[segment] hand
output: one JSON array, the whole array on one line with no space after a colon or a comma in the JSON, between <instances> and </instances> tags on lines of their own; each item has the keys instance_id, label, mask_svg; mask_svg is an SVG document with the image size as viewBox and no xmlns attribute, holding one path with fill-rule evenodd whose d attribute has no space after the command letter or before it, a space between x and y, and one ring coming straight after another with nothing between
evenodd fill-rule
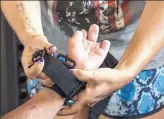
<instances>
[{"instance_id":1,"label":"hand","mask_svg":"<svg viewBox=\"0 0 164 119\"><path fill-rule=\"evenodd\" d=\"M32 61L32 55L38 50L43 50L45 47L47 51L47 53L52 54L54 54L56 50L56 47L50 43L48 41L46 37L42 35L38 34L40 35L34 35L29 37L26 41L26 44L24 44L24 50L22 56L22 65L24 69L24 71L26 75L29 79L33 79L38 78L39 81L43 84L47 86L50 86L54 83L43 73L41 73L44 66L44 58L43 58L39 61L34 63L35 64L31 66L31 68L28 67L33 63ZM29 41L28 43L27 41L28 39Z\"/></svg>"},{"instance_id":2,"label":"hand","mask_svg":"<svg viewBox=\"0 0 164 119\"><path fill-rule=\"evenodd\" d=\"M110 94L119 89L125 85L129 82L131 78L128 74L128 73L120 71L121 70L116 69L104 68L99 68L101 69L87 71L83 70L75 69L73 71L74 75L77 76L78 79L87 83L85 90L80 93L74 98L76 101L72 106L61 109L58 113L58 115L64 116L67 115L71 115L76 113L85 107L90 107L94 105L101 100L109 96Z\"/></svg>"},{"instance_id":3,"label":"hand","mask_svg":"<svg viewBox=\"0 0 164 119\"><path fill-rule=\"evenodd\" d=\"M96 42L98 38L99 31L99 27L98 26L94 24L95 25L91 25L88 32L84 30L75 32L73 36L72 36L68 42L68 56L73 59L77 62L77 64L76 68L80 69L84 69L89 70L96 69L101 65L105 58L108 52L110 46L110 42L106 40L105 40L101 43Z\"/></svg>"}]
</instances>

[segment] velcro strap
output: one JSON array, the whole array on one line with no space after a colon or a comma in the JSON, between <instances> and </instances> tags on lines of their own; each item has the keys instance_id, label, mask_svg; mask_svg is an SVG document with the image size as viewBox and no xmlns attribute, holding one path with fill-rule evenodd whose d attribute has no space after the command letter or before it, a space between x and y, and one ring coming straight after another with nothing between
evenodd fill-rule
<instances>
[{"instance_id":1,"label":"velcro strap","mask_svg":"<svg viewBox=\"0 0 164 119\"><path fill-rule=\"evenodd\" d=\"M56 84L51 88L54 89L58 94L59 92L61 96L66 98L69 99L70 99L79 92L79 90L83 88L85 84L85 83L78 80L76 76L74 76L72 72L58 59L57 58L52 56L48 54L47 53L44 57L45 61L45 66L44 64L43 72Z\"/></svg>"}]
</instances>

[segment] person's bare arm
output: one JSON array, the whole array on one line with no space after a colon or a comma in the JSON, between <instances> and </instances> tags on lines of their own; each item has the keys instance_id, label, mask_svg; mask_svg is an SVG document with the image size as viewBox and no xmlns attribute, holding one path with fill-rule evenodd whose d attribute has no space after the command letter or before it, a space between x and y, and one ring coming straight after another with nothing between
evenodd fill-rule
<instances>
[{"instance_id":1,"label":"person's bare arm","mask_svg":"<svg viewBox=\"0 0 164 119\"><path fill-rule=\"evenodd\" d=\"M147 1L146 5L140 20L139 24L135 33L129 45L119 63L116 68L120 69L119 70L127 72L127 73L132 75L132 77L136 76L146 65L160 50L164 45L164 2L162 1Z\"/></svg>"},{"instance_id":2,"label":"person's bare arm","mask_svg":"<svg viewBox=\"0 0 164 119\"><path fill-rule=\"evenodd\" d=\"M54 119L54 118L59 110L61 109L64 102L64 99L62 98L55 92L50 89L46 88L43 88L33 97L25 103L19 107L5 115L2 119Z\"/></svg>"},{"instance_id":3,"label":"person's bare arm","mask_svg":"<svg viewBox=\"0 0 164 119\"><path fill-rule=\"evenodd\" d=\"M36 62L30 69L29 67L32 63L33 65L32 59L32 55L38 50L43 50L45 47L47 51L47 53L51 54L55 53L56 49L56 48L53 44L49 43L46 37L44 36L42 27L41 18L40 1L1 1L1 8L8 22L15 32L19 39L23 44L24 45L24 49L22 57L22 65L24 69L26 75L29 79L33 79L37 77L39 77L39 79L44 79L44 83L47 87L51 83L52 83L49 79L41 74L44 64L44 59L42 59L38 62ZM39 81L42 83L42 80ZM7 39L5 40L9 40L11 39ZM40 73L40 77L39 75Z\"/></svg>"},{"instance_id":4,"label":"person's bare arm","mask_svg":"<svg viewBox=\"0 0 164 119\"><path fill-rule=\"evenodd\" d=\"M30 35L39 34L43 34L42 26L41 21L40 3L39 1L1 1L1 8L7 20L16 33L19 38L23 44L25 44L27 40L24 40Z\"/></svg>"},{"instance_id":5,"label":"person's bare arm","mask_svg":"<svg viewBox=\"0 0 164 119\"><path fill-rule=\"evenodd\" d=\"M112 94L114 91L118 90L127 84L143 69L160 50L164 45L164 2L162 1L147 1L146 5L140 20L139 24L135 33L128 47L123 55L123 56L118 64L115 69L107 68L101 68L94 70L85 70L73 69L74 76L75 75L76 75L78 79L82 81L87 82L87 85L84 91L82 91L78 96L78 100L71 106L63 109L57 114L62 115L68 115L76 113L84 107L87 106L92 106L101 100Z\"/></svg>"}]
</instances>

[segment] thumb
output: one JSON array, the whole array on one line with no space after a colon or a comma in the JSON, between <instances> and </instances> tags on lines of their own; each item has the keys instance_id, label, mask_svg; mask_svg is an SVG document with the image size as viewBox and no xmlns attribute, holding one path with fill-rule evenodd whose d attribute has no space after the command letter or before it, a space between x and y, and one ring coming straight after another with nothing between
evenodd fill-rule
<instances>
[{"instance_id":1,"label":"thumb","mask_svg":"<svg viewBox=\"0 0 164 119\"><path fill-rule=\"evenodd\" d=\"M74 75L81 81L85 82L89 82L89 79L90 81L93 77L93 71L88 71L77 69L72 69Z\"/></svg>"},{"instance_id":2,"label":"thumb","mask_svg":"<svg viewBox=\"0 0 164 119\"><path fill-rule=\"evenodd\" d=\"M56 46L55 46L52 44L48 42L45 47L47 51L48 54L52 54L56 52L57 49Z\"/></svg>"},{"instance_id":3,"label":"thumb","mask_svg":"<svg viewBox=\"0 0 164 119\"><path fill-rule=\"evenodd\" d=\"M72 45L76 45L75 46L79 47L80 46L79 43L82 43L84 38L84 35L82 34L85 34L84 31L76 31L73 35L69 40L68 42L70 47L72 47ZM77 45L78 45L79 46L77 46Z\"/></svg>"},{"instance_id":4,"label":"thumb","mask_svg":"<svg viewBox=\"0 0 164 119\"><path fill-rule=\"evenodd\" d=\"M52 54L56 52L57 48L52 44L48 42L47 38L43 35L37 34L39 35L34 35L33 34L32 39L30 43L31 44L27 44L29 45L33 48L31 49L38 50L43 50L43 48L46 48L47 52L47 53Z\"/></svg>"},{"instance_id":5,"label":"thumb","mask_svg":"<svg viewBox=\"0 0 164 119\"><path fill-rule=\"evenodd\" d=\"M42 50L44 48L46 48L48 54L52 54L56 52L57 49L56 46L55 46L49 42L47 41L49 40L42 40L40 45L42 46Z\"/></svg>"}]
</instances>

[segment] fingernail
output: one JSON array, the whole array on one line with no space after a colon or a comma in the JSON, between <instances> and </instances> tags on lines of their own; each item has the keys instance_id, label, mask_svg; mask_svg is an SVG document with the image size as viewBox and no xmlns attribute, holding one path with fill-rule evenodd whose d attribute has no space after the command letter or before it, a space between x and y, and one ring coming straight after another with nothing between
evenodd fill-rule
<instances>
[{"instance_id":1,"label":"fingernail","mask_svg":"<svg viewBox=\"0 0 164 119\"><path fill-rule=\"evenodd\" d=\"M56 53L53 53L53 56L56 57Z\"/></svg>"},{"instance_id":2,"label":"fingernail","mask_svg":"<svg viewBox=\"0 0 164 119\"><path fill-rule=\"evenodd\" d=\"M44 58L43 57L38 61L43 62L44 60Z\"/></svg>"},{"instance_id":3,"label":"fingernail","mask_svg":"<svg viewBox=\"0 0 164 119\"><path fill-rule=\"evenodd\" d=\"M56 46L53 45L49 47L48 50L49 50L54 47Z\"/></svg>"},{"instance_id":4,"label":"fingernail","mask_svg":"<svg viewBox=\"0 0 164 119\"><path fill-rule=\"evenodd\" d=\"M73 70L69 69L70 72L73 73Z\"/></svg>"}]
</instances>

